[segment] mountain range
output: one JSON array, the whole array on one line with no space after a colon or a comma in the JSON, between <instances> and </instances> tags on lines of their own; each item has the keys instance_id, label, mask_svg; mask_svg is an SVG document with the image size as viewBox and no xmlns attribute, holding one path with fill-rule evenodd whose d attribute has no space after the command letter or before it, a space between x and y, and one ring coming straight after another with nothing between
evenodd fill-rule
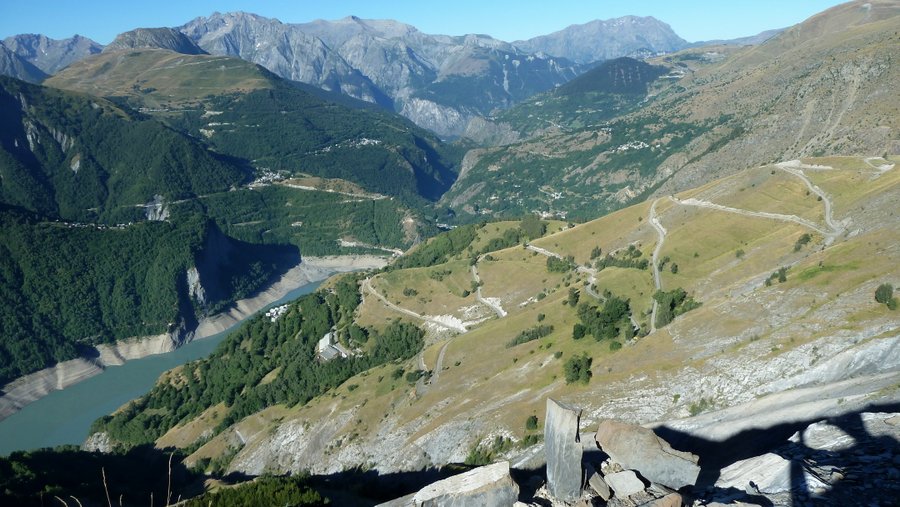
<instances>
[{"instance_id":1,"label":"mountain range","mask_svg":"<svg viewBox=\"0 0 900 507\"><path fill-rule=\"evenodd\" d=\"M663 23L651 18L626 17L574 26L544 37L508 43L483 35L449 36L426 34L409 25L389 20L366 20L350 17L335 21L320 20L301 24L289 24L249 13L235 12L197 18L177 28L142 28L121 34L105 49L142 48L166 49L187 54L206 53L239 57L261 65L280 76L382 105L445 137L458 137L473 118L482 117L573 79L594 62L626 55L649 55L681 49L687 44ZM80 36L56 42L44 37L38 43L18 35L3 42L12 51L50 75L72 62L100 51L101 46ZM20 64L5 73L38 81L43 76L31 75Z\"/></svg>"}]
</instances>

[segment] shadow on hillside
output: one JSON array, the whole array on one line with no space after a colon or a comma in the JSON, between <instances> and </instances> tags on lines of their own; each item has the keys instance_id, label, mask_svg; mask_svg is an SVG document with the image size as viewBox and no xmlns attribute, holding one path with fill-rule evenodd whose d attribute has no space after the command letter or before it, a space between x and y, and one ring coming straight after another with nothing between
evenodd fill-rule
<instances>
[{"instance_id":1,"label":"shadow on hillside","mask_svg":"<svg viewBox=\"0 0 900 507\"><path fill-rule=\"evenodd\" d=\"M692 435L665 426L654 429L657 435L669 442L675 449L691 452L699 456L700 474L693 492L701 499L710 499L747 502L762 505L773 505L772 501L756 493L756 484L748 483L743 491L733 488L725 489L715 486L723 469L739 461L769 453L777 454L790 462L790 492L785 494L791 505L897 505L894 490L900 494L900 478L893 457L900 456L900 443L890 436L874 436L867 431L862 419L861 413L900 413L900 403L887 404L871 404L859 410L832 417L820 417L758 429L745 430L723 441L715 441ZM807 426L820 421L833 425L852 437L854 442L851 446L837 451L825 451L808 447L803 439L803 431ZM846 476L845 480L837 480L831 489L823 490L811 495L808 490L807 476L817 477L824 470L835 470ZM792 442L788 438L800 431L800 442ZM879 492L869 489L873 483L879 485ZM880 460L886 466L877 466ZM856 475L857 471L865 476Z\"/></svg>"},{"instance_id":2,"label":"shadow on hillside","mask_svg":"<svg viewBox=\"0 0 900 507\"><path fill-rule=\"evenodd\" d=\"M204 476L185 467L176 454L170 463L170 453L143 444L124 453L109 454L82 451L76 446L64 446L26 451L17 451L0 460L0 505L33 506L64 505L54 498L61 497L71 505L104 505L143 506L153 504L164 505L168 491L172 504L181 496L193 496L202 492Z\"/></svg>"},{"instance_id":3,"label":"shadow on hillside","mask_svg":"<svg viewBox=\"0 0 900 507\"><path fill-rule=\"evenodd\" d=\"M372 506L400 498L412 494L433 483L478 467L459 464L451 464L439 469L433 468L417 471L381 474L374 470L351 470L333 474L312 476L309 483L321 493L331 499L333 505L362 506ZM544 483L545 473L545 466L534 470L509 470L520 489L519 499L523 501L533 501L534 492Z\"/></svg>"}]
</instances>

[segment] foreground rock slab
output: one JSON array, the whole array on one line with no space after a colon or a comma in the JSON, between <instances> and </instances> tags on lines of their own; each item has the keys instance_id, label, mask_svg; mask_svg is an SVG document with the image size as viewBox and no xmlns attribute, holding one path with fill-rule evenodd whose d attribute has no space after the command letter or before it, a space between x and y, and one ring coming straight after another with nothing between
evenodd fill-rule
<instances>
[{"instance_id":1,"label":"foreground rock slab","mask_svg":"<svg viewBox=\"0 0 900 507\"><path fill-rule=\"evenodd\" d=\"M546 408L545 429L544 433L547 468L547 484L549 492L554 498L566 502L571 502L577 500L581 493L583 476L581 463L582 459L582 448L579 435L579 422L581 414L581 410L555 400L548 398Z\"/></svg>"},{"instance_id":2,"label":"foreground rock slab","mask_svg":"<svg viewBox=\"0 0 900 507\"><path fill-rule=\"evenodd\" d=\"M431 484L414 494L382 504L378 507L458 507L511 506L517 502L519 488L510 475L509 462L504 461L472 470Z\"/></svg>"},{"instance_id":3,"label":"foreground rock slab","mask_svg":"<svg viewBox=\"0 0 900 507\"><path fill-rule=\"evenodd\" d=\"M675 450L664 440L658 437L652 430L638 426L607 419L600 422L595 438L598 445L613 460L627 469L638 470L642 476L653 482L676 489L696 483L700 470L697 456L691 453Z\"/></svg>"},{"instance_id":4,"label":"foreground rock slab","mask_svg":"<svg viewBox=\"0 0 900 507\"><path fill-rule=\"evenodd\" d=\"M613 491L617 498L624 498L644 490L645 485L636 475L633 470L627 470L610 474L604 477L605 481Z\"/></svg>"}]
</instances>

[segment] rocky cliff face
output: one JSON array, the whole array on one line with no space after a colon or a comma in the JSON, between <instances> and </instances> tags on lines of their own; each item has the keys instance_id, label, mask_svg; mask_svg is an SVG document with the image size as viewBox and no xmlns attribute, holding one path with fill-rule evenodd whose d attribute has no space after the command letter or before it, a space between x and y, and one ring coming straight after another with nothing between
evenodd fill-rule
<instances>
[{"instance_id":1,"label":"rocky cliff face","mask_svg":"<svg viewBox=\"0 0 900 507\"><path fill-rule=\"evenodd\" d=\"M564 59L526 53L510 44L480 35L455 37L424 34L411 26L394 21L367 20L351 17L332 22L320 21L303 24L286 24L274 19L243 13L215 14L207 18L198 18L181 27L181 31L210 53L237 56L261 65L284 77L346 94L391 108L444 136L459 136L470 119L510 105L531 95L568 81L582 71L581 66Z\"/></svg>"},{"instance_id":2,"label":"rocky cliff face","mask_svg":"<svg viewBox=\"0 0 900 507\"><path fill-rule=\"evenodd\" d=\"M3 45L43 72L50 75L54 74L71 63L101 52L103 46L88 38L77 35L70 38L57 40L49 38L43 35L33 34L22 34L9 37L3 40Z\"/></svg>"},{"instance_id":3,"label":"rocky cliff face","mask_svg":"<svg viewBox=\"0 0 900 507\"><path fill-rule=\"evenodd\" d=\"M583 63L587 63L635 54L669 52L681 49L688 45L687 41L676 35L669 25L651 17L626 16L607 20L597 20L579 25L572 25L560 31L526 40L513 42L517 47L530 52L541 52Z\"/></svg>"}]
</instances>

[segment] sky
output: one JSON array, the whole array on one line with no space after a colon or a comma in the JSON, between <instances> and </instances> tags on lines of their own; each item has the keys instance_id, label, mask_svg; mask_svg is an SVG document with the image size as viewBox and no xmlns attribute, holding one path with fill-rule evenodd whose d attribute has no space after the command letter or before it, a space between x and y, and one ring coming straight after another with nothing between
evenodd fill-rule
<instances>
[{"instance_id":1,"label":"sky","mask_svg":"<svg viewBox=\"0 0 900 507\"><path fill-rule=\"evenodd\" d=\"M216 12L245 11L276 18L285 23L301 23L318 19L334 20L352 15L367 19L394 19L414 26L423 32L431 34L461 35L469 33L487 34L504 41L520 40L554 32L573 24L628 15L652 16L669 24L678 35L691 42L716 39L728 39L752 35L765 30L790 26L841 2L834 0L455 0L434 1L422 0L162 0L0 0L0 39L20 33L40 33L56 39L67 38L77 33L106 45L119 33L140 27L179 26L194 18Z\"/></svg>"}]
</instances>

